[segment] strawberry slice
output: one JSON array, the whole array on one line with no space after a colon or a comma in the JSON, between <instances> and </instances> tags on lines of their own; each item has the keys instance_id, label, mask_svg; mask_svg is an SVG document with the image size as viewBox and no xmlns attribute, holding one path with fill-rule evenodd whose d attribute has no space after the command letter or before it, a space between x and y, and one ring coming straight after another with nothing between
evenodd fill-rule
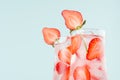
<instances>
[{"instance_id":1,"label":"strawberry slice","mask_svg":"<svg viewBox=\"0 0 120 80\"><path fill-rule=\"evenodd\" d=\"M87 67L88 66L81 66L83 67L79 66L77 67L76 67L73 73L73 76L74 80L90 80L90 73Z\"/></svg>"},{"instance_id":2,"label":"strawberry slice","mask_svg":"<svg viewBox=\"0 0 120 80\"><path fill-rule=\"evenodd\" d=\"M66 47L65 49L61 49L58 53L58 57L61 61L65 63L70 64L71 58L71 53Z\"/></svg>"},{"instance_id":3,"label":"strawberry slice","mask_svg":"<svg viewBox=\"0 0 120 80\"><path fill-rule=\"evenodd\" d=\"M70 72L70 66L68 67L67 68L65 72L62 76L60 80L69 80Z\"/></svg>"},{"instance_id":4,"label":"strawberry slice","mask_svg":"<svg viewBox=\"0 0 120 80\"><path fill-rule=\"evenodd\" d=\"M58 29L54 28L50 28L44 27L42 30L43 35L44 39L45 42L49 45L53 45L56 40L59 39L60 35L60 31Z\"/></svg>"},{"instance_id":5,"label":"strawberry slice","mask_svg":"<svg viewBox=\"0 0 120 80\"><path fill-rule=\"evenodd\" d=\"M71 52L73 55L76 51L77 53L77 51L80 47L82 41L82 37L81 39L80 35L76 35L72 37L71 40L71 44L72 45L68 46L68 48Z\"/></svg>"},{"instance_id":6,"label":"strawberry slice","mask_svg":"<svg viewBox=\"0 0 120 80\"><path fill-rule=\"evenodd\" d=\"M83 19L81 13L77 11L71 10L63 10L62 13L63 18L65 19L65 23L68 29L73 30L74 30L78 27L76 26L81 26L83 22Z\"/></svg>"},{"instance_id":7,"label":"strawberry slice","mask_svg":"<svg viewBox=\"0 0 120 80\"><path fill-rule=\"evenodd\" d=\"M58 62L55 67L55 71L56 70L58 74L62 74L67 68L67 65L63 64L65 63L59 62Z\"/></svg>"},{"instance_id":8,"label":"strawberry slice","mask_svg":"<svg viewBox=\"0 0 120 80\"><path fill-rule=\"evenodd\" d=\"M89 60L96 59L96 58L99 59L100 59L100 58L103 54L103 44L101 39L99 38L95 38L91 40L89 44L88 51L86 58Z\"/></svg>"}]
</instances>

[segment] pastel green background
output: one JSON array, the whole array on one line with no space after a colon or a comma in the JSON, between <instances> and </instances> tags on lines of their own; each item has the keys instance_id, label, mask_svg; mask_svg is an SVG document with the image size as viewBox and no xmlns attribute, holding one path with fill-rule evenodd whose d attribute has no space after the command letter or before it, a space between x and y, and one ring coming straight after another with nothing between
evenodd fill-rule
<instances>
[{"instance_id":1,"label":"pastel green background","mask_svg":"<svg viewBox=\"0 0 120 80\"><path fill-rule=\"evenodd\" d=\"M61 15L61 11L65 9L72 9L80 11L83 15L87 22L86 26L83 27L88 28L98 28L106 30L106 53L107 71L109 80L120 80L120 35L119 37L120 31L120 0L0 0L0 80L52 80L53 75L54 53L54 49L50 46L49 46L43 41L43 37L41 32L42 28L46 26L49 27L55 27L60 29L61 30L61 34L65 36L66 35L68 34L68 30L65 26L64 21Z\"/></svg>"}]
</instances>

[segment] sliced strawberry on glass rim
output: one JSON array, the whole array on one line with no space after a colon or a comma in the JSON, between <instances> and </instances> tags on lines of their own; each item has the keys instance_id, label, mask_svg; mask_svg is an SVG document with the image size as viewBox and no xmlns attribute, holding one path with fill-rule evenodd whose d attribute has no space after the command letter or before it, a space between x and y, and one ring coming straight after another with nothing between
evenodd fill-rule
<instances>
[{"instance_id":1,"label":"sliced strawberry on glass rim","mask_svg":"<svg viewBox=\"0 0 120 80\"><path fill-rule=\"evenodd\" d=\"M71 39L71 44L72 45L68 46L68 48L71 52L73 54L77 52L77 51L80 47L82 40L81 36L79 35L74 35L76 36L72 36Z\"/></svg>"},{"instance_id":2,"label":"sliced strawberry on glass rim","mask_svg":"<svg viewBox=\"0 0 120 80\"><path fill-rule=\"evenodd\" d=\"M55 69L58 74L60 74L64 73L67 68L67 65L61 62L57 62L56 66L55 64Z\"/></svg>"},{"instance_id":3,"label":"sliced strawberry on glass rim","mask_svg":"<svg viewBox=\"0 0 120 80\"><path fill-rule=\"evenodd\" d=\"M86 56L87 59L89 60L96 59L100 59L101 56L102 58L103 52L103 43L101 39L99 38L93 38L90 42L88 48L88 52Z\"/></svg>"},{"instance_id":4,"label":"sliced strawberry on glass rim","mask_svg":"<svg viewBox=\"0 0 120 80\"><path fill-rule=\"evenodd\" d=\"M50 28L44 27L42 30L43 35L44 39L45 42L49 45L54 45L54 42L60 38L60 31L56 28Z\"/></svg>"},{"instance_id":5,"label":"sliced strawberry on glass rim","mask_svg":"<svg viewBox=\"0 0 120 80\"><path fill-rule=\"evenodd\" d=\"M77 66L74 71L73 74L73 76L74 80L90 80L90 73L87 67L88 66Z\"/></svg>"},{"instance_id":6,"label":"sliced strawberry on glass rim","mask_svg":"<svg viewBox=\"0 0 120 80\"><path fill-rule=\"evenodd\" d=\"M81 28L83 23L84 23L82 15L80 12L72 10L63 10L62 13L62 15L65 21L66 27L71 30L74 30L78 28L79 25L79 28Z\"/></svg>"},{"instance_id":7,"label":"sliced strawberry on glass rim","mask_svg":"<svg viewBox=\"0 0 120 80\"><path fill-rule=\"evenodd\" d=\"M71 55L72 55L70 51L66 48L63 48L65 49L61 49L58 53L58 57L60 61L61 60L63 62L68 64L69 65L70 65L71 59Z\"/></svg>"}]
</instances>

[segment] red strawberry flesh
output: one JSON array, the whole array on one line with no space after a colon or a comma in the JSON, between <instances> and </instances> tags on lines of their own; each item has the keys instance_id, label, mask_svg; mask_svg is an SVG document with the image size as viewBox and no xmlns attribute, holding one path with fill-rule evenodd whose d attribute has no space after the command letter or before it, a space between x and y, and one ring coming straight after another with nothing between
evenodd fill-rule
<instances>
[{"instance_id":1,"label":"red strawberry flesh","mask_svg":"<svg viewBox=\"0 0 120 80\"><path fill-rule=\"evenodd\" d=\"M69 80L70 74L70 67L67 67L66 71L65 72L62 76L60 80Z\"/></svg>"},{"instance_id":2,"label":"red strawberry flesh","mask_svg":"<svg viewBox=\"0 0 120 80\"><path fill-rule=\"evenodd\" d=\"M77 67L76 67L73 73L74 80L90 80L90 73L88 69L87 70L87 66L81 66L83 67L79 66Z\"/></svg>"},{"instance_id":3,"label":"red strawberry flesh","mask_svg":"<svg viewBox=\"0 0 120 80\"><path fill-rule=\"evenodd\" d=\"M58 53L58 56L59 60L60 60L65 63L70 64L71 58L71 53L66 47L65 49L61 49Z\"/></svg>"},{"instance_id":4,"label":"red strawberry flesh","mask_svg":"<svg viewBox=\"0 0 120 80\"><path fill-rule=\"evenodd\" d=\"M81 39L80 35L76 35L72 37L71 40L71 44L68 48L71 52L73 54L77 52L77 51L80 47L82 41L82 37Z\"/></svg>"},{"instance_id":5,"label":"red strawberry flesh","mask_svg":"<svg viewBox=\"0 0 120 80\"><path fill-rule=\"evenodd\" d=\"M58 29L54 28L50 28L44 27L42 30L43 35L44 39L45 42L49 45L53 45L56 40L59 39L60 35L60 31Z\"/></svg>"},{"instance_id":6,"label":"red strawberry flesh","mask_svg":"<svg viewBox=\"0 0 120 80\"><path fill-rule=\"evenodd\" d=\"M83 21L83 19L81 13L77 11L71 10L63 10L62 13L62 15L65 21L65 23L68 29L73 30L75 30L77 27L78 26L82 25Z\"/></svg>"},{"instance_id":7,"label":"red strawberry flesh","mask_svg":"<svg viewBox=\"0 0 120 80\"><path fill-rule=\"evenodd\" d=\"M103 54L103 44L101 39L99 38L95 38L91 40L89 44L88 51L86 58L89 60L96 59L96 58L99 59L100 59L100 58Z\"/></svg>"},{"instance_id":8,"label":"red strawberry flesh","mask_svg":"<svg viewBox=\"0 0 120 80\"><path fill-rule=\"evenodd\" d=\"M67 65L63 64L65 63L59 62L58 62L55 67L56 70L58 74L62 74L67 68Z\"/></svg>"}]
</instances>

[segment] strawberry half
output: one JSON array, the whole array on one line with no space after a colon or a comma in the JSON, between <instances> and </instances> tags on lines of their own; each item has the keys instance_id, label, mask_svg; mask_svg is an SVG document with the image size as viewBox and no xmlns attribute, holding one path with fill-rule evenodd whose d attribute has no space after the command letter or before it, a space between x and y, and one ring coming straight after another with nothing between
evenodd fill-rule
<instances>
[{"instance_id":1,"label":"strawberry half","mask_svg":"<svg viewBox=\"0 0 120 80\"><path fill-rule=\"evenodd\" d=\"M53 45L55 41L59 39L60 35L60 31L58 29L54 28L50 28L44 27L42 30L43 35L44 39L45 42L49 45Z\"/></svg>"},{"instance_id":2,"label":"strawberry half","mask_svg":"<svg viewBox=\"0 0 120 80\"><path fill-rule=\"evenodd\" d=\"M79 66L77 67L76 67L73 73L73 76L74 80L90 80L90 73L87 67L88 66L81 66L83 67Z\"/></svg>"},{"instance_id":3,"label":"strawberry half","mask_svg":"<svg viewBox=\"0 0 120 80\"><path fill-rule=\"evenodd\" d=\"M73 30L75 30L77 27L82 25L83 21L83 19L81 13L77 11L71 10L63 10L62 13L62 15L65 21L65 23L68 29Z\"/></svg>"},{"instance_id":4,"label":"strawberry half","mask_svg":"<svg viewBox=\"0 0 120 80\"><path fill-rule=\"evenodd\" d=\"M71 58L71 53L66 47L65 49L61 49L58 53L58 57L61 61L65 63L70 64Z\"/></svg>"},{"instance_id":5,"label":"strawberry half","mask_svg":"<svg viewBox=\"0 0 120 80\"><path fill-rule=\"evenodd\" d=\"M91 40L89 44L88 51L86 58L89 60L96 59L96 58L99 59L100 59L100 58L103 54L103 44L101 39L99 38L95 38Z\"/></svg>"},{"instance_id":6,"label":"strawberry half","mask_svg":"<svg viewBox=\"0 0 120 80\"><path fill-rule=\"evenodd\" d=\"M65 72L66 68L67 70L67 65L63 64L65 63L59 62L58 62L55 67L55 71L56 70L58 74L63 74L61 73Z\"/></svg>"},{"instance_id":7,"label":"strawberry half","mask_svg":"<svg viewBox=\"0 0 120 80\"><path fill-rule=\"evenodd\" d=\"M62 76L60 80L69 80L70 74L70 66L68 67L67 68L65 72Z\"/></svg>"},{"instance_id":8,"label":"strawberry half","mask_svg":"<svg viewBox=\"0 0 120 80\"><path fill-rule=\"evenodd\" d=\"M72 37L71 38L71 44L72 45L68 46L68 48L71 52L73 55L76 51L77 53L77 51L80 47L82 41L82 37L81 39L80 35L76 35Z\"/></svg>"}]
</instances>

